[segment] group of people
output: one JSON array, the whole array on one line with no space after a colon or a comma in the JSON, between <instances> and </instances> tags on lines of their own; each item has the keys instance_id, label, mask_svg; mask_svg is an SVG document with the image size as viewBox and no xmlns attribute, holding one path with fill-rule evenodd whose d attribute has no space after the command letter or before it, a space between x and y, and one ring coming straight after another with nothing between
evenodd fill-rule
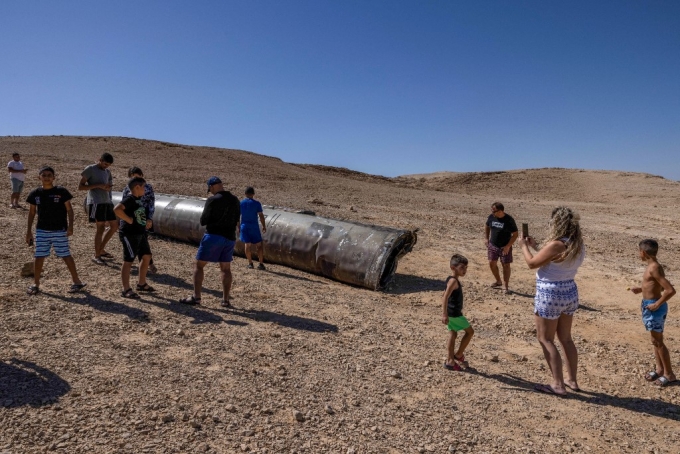
<instances>
[{"instance_id":1,"label":"group of people","mask_svg":"<svg viewBox=\"0 0 680 454\"><path fill-rule=\"evenodd\" d=\"M106 260L115 257L105 249L112 236L118 232L122 247L123 263L121 268L122 298L139 299L139 292L152 292L156 290L145 280L148 272L155 273L157 269L154 263L147 235L152 230L155 207L155 192L138 166L128 169L129 180L123 190L121 202L114 205L112 196L113 178L109 169L114 160L110 153L104 153L97 163L88 166L82 171L78 189L87 192L86 204L89 222L95 224L94 253L91 261L99 265L106 265ZM197 251L193 274L194 292L189 297L180 299L181 303L192 305L200 304L204 270L207 263L219 263L223 288L222 306L230 308L231 265L237 232L244 243L249 269L254 269L252 253L255 248L259 260L258 269L265 270L263 242L259 222L266 233L266 224L261 203L254 199L255 190L251 187L246 188L243 201L224 189L221 179L213 175L207 182L208 193L212 194L206 201L200 223L207 228ZM73 234L74 218L71 193L64 187L55 185L56 172L52 167L46 166L37 171L41 186L30 192L26 200L29 205L26 239L28 246L35 245L34 262L34 283L28 287L27 292L31 296L40 293L40 279L44 261L53 248L56 255L65 261L73 282L67 292L79 292L87 285L80 280L67 238ZM23 184L18 186L14 173L24 176L26 170L17 153L8 165L12 182L12 207L17 206ZM131 265L139 259L138 281L134 290L130 284ZM32 227L37 216L35 238Z\"/></svg>"},{"instance_id":2,"label":"group of people","mask_svg":"<svg viewBox=\"0 0 680 454\"><path fill-rule=\"evenodd\" d=\"M537 270L534 310L537 337L552 375L552 382L535 386L538 391L559 396L567 395L566 389L580 391L577 379L578 353L571 334L573 317L579 306L578 290L574 279L586 254L577 212L561 205L552 211L545 243L541 248L533 237L519 233L515 220L506 212L502 203L494 202L485 227L485 242L490 268L495 279L491 286L509 292L510 268L513 244L518 243L528 268ZM113 206L112 195L113 179L109 168L113 163L113 155L105 152L96 163L83 169L78 189L86 191L89 222L96 224L93 262L103 266L113 256L104 249L117 231L123 248L122 297L136 299L140 292L152 292L156 290L146 282L147 272L156 270L148 240L148 232L153 229L155 194L139 166L130 168L121 202ZM220 177L214 176L207 180L207 192L212 195L206 201L199 223L207 229L197 250L193 274L193 294L181 299L182 304L196 305L201 303L204 268L209 263L219 263L223 288L222 307L230 307L231 267L237 232L244 243L249 268L253 269L252 251L256 249L259 262L258 269L264 270L264 248L259 224L266 233L266 225L261 203L254 199L255 189L247 187L242 201L225 189ZM40 276L44 261L54 247L56 255L65 261L73 282L68 291L77 292L87 286L79 278L73 258L70 253L68 237L73 234L74 215L69 190L54 184L56 176L53 167L45 166L38 171L41 186L33 190L26 199L29 209L26 242L32 246L35 240L34 283L27 290L32 295L39 293ZM642 294L641 312L644 325L651 334L656 367L645 375L645 379L662 387L676 382L663 334L668 308L667 302L676 292L665 276L662 265L657 261L658 243L650 238L639 242L639 256L647 265L640 287L629 289L635 294ZM448 355L443 367L450 370L462 370L470 367L464 353L474 334L473 328L463 314L463 293L460 279L467 273L468 259L455 253L450 260L451 275L447 280L442 302L442 321L449 328ZM18 207L26 169L16 152L8 165L12 185L11 208ZM140 261L138 282L134 291L130 284L131 267L136 258ZM564 361L555 345L555 336L563 347ZM458 331L465 332L456 348ZM31 228L37 215L35 239ZM499 259L502 266L502 278L497 264ZM566 367L566 379L563 370L563 363Z\"/></svg>"},{"instance_id":3,"label":"group of people","mask_svg":"<svg viewBox=\"0 0 680 454\"><path fill-rule=\"evenodd\" d=\"M552 383L536 385L535 390L549 394L563 396L567 394L566 388L576 392L580 391L577 379L578 353L571 333L574 315L579 306L578 290L574 278L585 257L585 247L580 227L578 214L569 208L562 206L553 209L545 243L541 248L533 237L520 235L514 219L504 212L504 204L496 202L491 205L492 213L486 222L485 239L490 267L495 279L491 288L502 288L509 294L510 265L512 261L512 245L516 242L520 245L523 257L528 267L536 270L536 286L534 302L534 314L537 337L552 375ZM641 310L643 324L651 336L655 358L655 369L645 374L645 379L662 388L677 381L672 369L669 351L664 341L663 332L668 309L668 301L676 292L671 283L666 279L662 265L657 261L658 243L652 239L644 239L639 244L639 258L647 264L641 286L629 289L635 294L642 294ZM460 254L454 254L450 260L451 275L447 279L447 285L442 300L442 323L447 325L449 331L447 358L443 366L450 370L462 370L470 367L464 353L475 331L463 314L463 294L460 280L467 272L468 260ZM564 353L564 362L555 344L556 335ZM504 277L501 283L497 262L500 258ZM465 332L456 349L458 331ZM566 379L563 369L563 363L566 368Z\"/></svg>"}]
</instances>

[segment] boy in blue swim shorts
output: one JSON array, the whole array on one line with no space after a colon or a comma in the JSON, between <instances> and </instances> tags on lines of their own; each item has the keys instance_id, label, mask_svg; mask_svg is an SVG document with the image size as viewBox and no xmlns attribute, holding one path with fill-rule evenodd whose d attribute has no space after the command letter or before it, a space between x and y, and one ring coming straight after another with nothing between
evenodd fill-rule
<instances>
[{"instance_id":1,"label":"boy in blue swim shorts","mask_svg":"<svg viewBox=\"0 0 680 454\"><path fill-rule=\"evenodd\" d=\"M34 241L32 226L37 215L37 221L35 238L34 283L27 290L28 295L37 295L40 291L40 279L45 259L51 255L51 250L54 249L56 256L63 259L71 275L73 284L67 292L72 293L80 291L87 285L79 279L74 259L71 254L69 244L69 237L73 235L74 215L71 203L72 195L65 187L55 185L55 172L52 167L46 166L39 170L41 186L31 192L26 200L30 207L29 211L26 238L27 244L32 245Z\"/></svg>"},{"instance_id":2,"label":"boy in blue swim shorts","mask_svg":"<svg viewBox=\"0 0 680 454\"><path fill-rule=\"evenodd\" d=\"M467 271L468 261L465 257L459 254L454 254L450 260L451 276L448 277L446 282L447 286L442 302L442 307L443 311L441 320L443 324L446 324L449 332L449 337L447 345L448 355L447 359L444 364L444 368L451 370L460 371L462 367L466 369L470 367L465 359L464 352L470 342L474 332L468 321L463 315L462 311L463 307L463 297L462 286L458 278L465 276ZM455 345L458 331L465 331L460 343L457 351Z\"/></svg>"},{"instance_id":3,"label":"boy in blue swim shorts","mask_svg":"<svg viewBox=\"0 0 680 454\"><path fill-rule=\"evenodd\" d=\"M245 253L249 263L247 267L250 269L254 269L252 258L252 247L255 246L259 261L258 270L265 270L264 259L264 249L258 219L262 227L262 232L266 233L266 225L261 203L254 199L255 192L253 187L247 187L245 191L246 198L240 202L241 221L240 228L240 240L245 244Z\"/></svg>"},{"instance_id":4,"label":"boy in blue swim shorts","mask_svg":"<svg viewBox=\"0 0 680 454\"><path fill-rule=\"evenodd\" d=\"M665 322L668 311L668 306L667 302L676 292L671 283L666 279L663 266L657 262L658 242L649 238L639 242L639 251L640 259L647 263L647 267L644 273L641 286L629 289L635 294L642 294L643 299L641 305L643 323L651 335L655 353L656 368L645 375L647 381L654 382L657 386L664 387L677 381L672 369L669 351L664 342L663 335Z\"/></svg>"}]
</instances>

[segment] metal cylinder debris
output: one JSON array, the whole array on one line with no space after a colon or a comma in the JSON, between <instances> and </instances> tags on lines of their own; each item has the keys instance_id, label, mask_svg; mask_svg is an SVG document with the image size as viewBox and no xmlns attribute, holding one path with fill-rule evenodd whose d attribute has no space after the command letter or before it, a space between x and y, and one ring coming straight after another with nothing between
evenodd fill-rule
<instances>
[{"instance_id":1,"label":"metal cylinder debris","mask_svg":"<svg viewBox=\"0 0 680 454\"><path fill-rule=\"evenodd\" d=\"M325 218L313 215L297 213L271 207L263 207L267 230L263 237L266 262L283 265L327 277L342 282L375 290L383 289L394 276L399 258L411 251L417 241L417 232ZM205 231L204 227L200 226L200 219L206 199L176 195L155 194L154 233L183 241L199 243ZM235 254L245 256L243 243L236 241ZM122 192L113 192L114 204L121 201Z\"/></svg>"}]
</instances>

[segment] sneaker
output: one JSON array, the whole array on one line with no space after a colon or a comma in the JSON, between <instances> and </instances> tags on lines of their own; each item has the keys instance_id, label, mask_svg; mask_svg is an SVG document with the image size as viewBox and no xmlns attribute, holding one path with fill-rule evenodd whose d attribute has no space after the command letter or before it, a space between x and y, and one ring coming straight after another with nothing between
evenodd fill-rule
<instances>
[{"instance_id":1,"label":"sneaker","mask_svg":"<svg viewBox=\"0 0 680 454\"><path fill-rule=\"evenodd\" d=\"M254 269L254 267L252 263L250 263L249 265L248 263L247 269Z\"/></svg>"},{"instance_id":2,"label":"sneaker","mask_svg":"<svg viewBox=\"0 0 680 454\"><path fill-rule=\"evenodd\" d=\"M264 264L260 263L257 268L259 270L266 270L266 266L265 268Z\"/></svg>"}]
</instances>

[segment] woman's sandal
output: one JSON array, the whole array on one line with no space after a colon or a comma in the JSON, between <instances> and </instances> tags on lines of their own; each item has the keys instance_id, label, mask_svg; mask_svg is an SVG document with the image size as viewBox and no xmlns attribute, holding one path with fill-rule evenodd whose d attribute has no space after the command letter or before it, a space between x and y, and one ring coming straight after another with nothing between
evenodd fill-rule
<instances>
[{"instance_id":1,"label":"woman's sandal","mask_svg":"<svg viewBox=\"0 0 680 454\"><path fill-rule=\"evenodd\" d=\"M193 294L189 297L183 298L179 300L180 303L190 305L200 305L201 303L201 299L197 299Z\"/></svg>"},{"instance_id":2,"label":"woman's sandal","mask_svg":"<svg viewBox=\"0 0 680 454\"><path fill-rule=\"evenodd\" d=\"M645 378L646 381L653 382L660 378L661 376L655 371L651 371L646 373L644 378Z\"/></svg>"},{"instance_id":3,"label":"woman's sandal","mask_svg":"<svg viewBox=\"0 0 680 454\"><path fill-rule=\"evenodd\" d=\"M145 284L137 284L136 287L137 291L152 292L156 291L155 290L154 288L147 283L143 283Z\"/></svg>"},{"instance_id":4,"label":"woman's sandal","mask_svg":"<svg viewBox=\"0 0 680 454\"><path fill-rule=\"evenodd\" d=\"M40 291L39 287L36 285L32 285L28 287L27 292L28 295L35 295L39 293Z\"/></svg>"},{"instance_id":5,"label":"woman's sandal","mask_svg":"<svg viewBox=\"0 0 680 454\"><path fill-rule=\"evenodd\" d=\"M139 295L132 290L132 288L129 288L121 293L121 295L123 298L132 299L139 299L140 297Z\"/></svg>"},{"instance_id":6,"label":"woman's sandal","mask_svg":"<svg viewBox=\"0 0 680 454\"><path fill-rule=\"evenodd\" d=\"M84 283L80 283L82 284L72 284L67 292L70 293L76 293L82 290L88 284Z\"/></svg>"},{"instance_id":7,"label":"woman's sandal","mask_svg":"<svg viewBox=\"0 0 680 454\"><path fill-rule=\"evenodd\" d=\"M103 252L100 256L101 257L109 259L113 259L114 257L113 255L107 252Z\"/></svg>"}]
</instances>

